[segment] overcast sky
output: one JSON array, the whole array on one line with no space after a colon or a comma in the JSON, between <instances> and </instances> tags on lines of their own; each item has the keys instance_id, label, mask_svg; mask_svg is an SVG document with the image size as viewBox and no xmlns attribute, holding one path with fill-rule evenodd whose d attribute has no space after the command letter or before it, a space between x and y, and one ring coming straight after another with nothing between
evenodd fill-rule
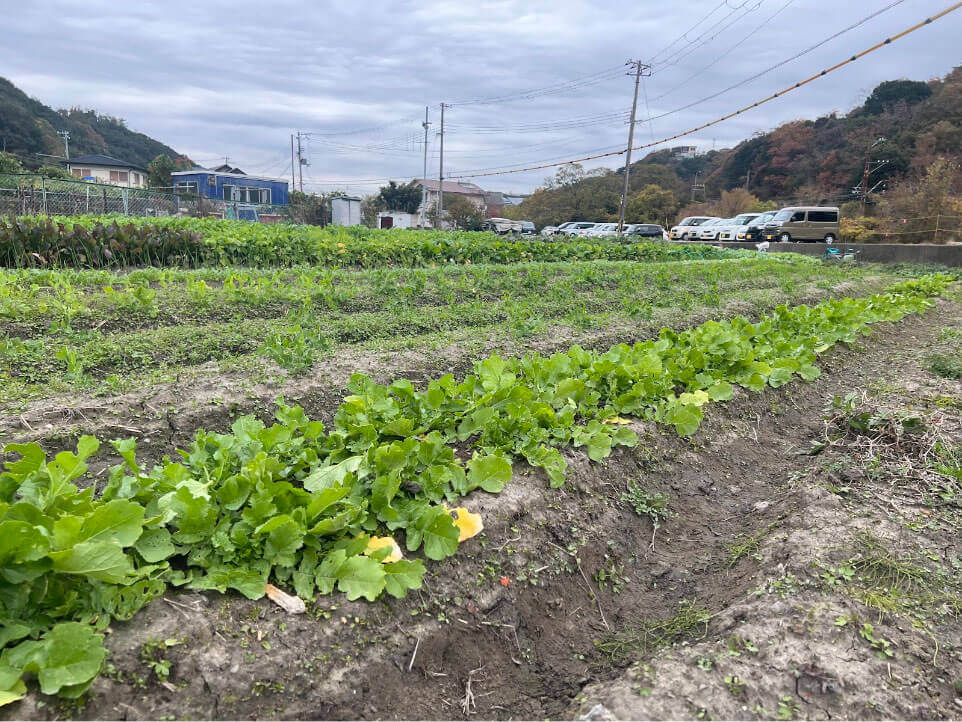
<instances>
[{"instance_id":1,"label":"overcast sky","mask_svg":"<svg viewBox=\"0 0 962 722\"><path fill-rule=\"evenodd\" d=\"M28 94L54 107L81 106L126 119L128 126L162 141L206 166L229 160L249 173L291 178L290 133L313 133L304 140L306 189L371 192L389 178L403 180L422 175L424 107L430 105L429 177L438 177L439 103L455 104L446 111L445 176L569 159L625 145L633 82L620 66L631 57L652 63L639 97L639 118L655 117L716 93L798 53L891 4L895 6L807 54L712 100L636 126L635 145L680 132L761 98L900 31L949 5L949 0L858 0L661 0L574 2L567 0L411 2L403 0L310 3L275 0L264 2L177 1L124 3L113 0L5 0L0 72ZM943 75L960 62L961 10L792 94L671 145L690 142L703 150L726 147L785 121L852 109L883 79L926 79ZM472 179L487 189L530 193L555 169ZM584 164L615 166L615 158Z\"/></svg>"}]
</instances>

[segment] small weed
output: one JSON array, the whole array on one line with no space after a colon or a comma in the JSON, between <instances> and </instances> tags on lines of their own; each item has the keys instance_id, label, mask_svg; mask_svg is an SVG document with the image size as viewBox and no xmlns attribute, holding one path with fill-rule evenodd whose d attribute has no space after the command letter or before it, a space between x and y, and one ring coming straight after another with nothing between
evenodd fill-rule
<instances>
[{"instance_id":1,"label":"small weed","mask_svg":"<svg viewBox=\"0 0 962 722\"><path fill-rule=\"evenodd\" d=\"M796 700L790 696L785 696L779 701L776 715L776 719L781 720L791 720L802 710Z\"/></svg>"},{"instance_id":2,"label":"small weed","mask_svg":"<svg viewBox=\"0 0 962 722\"><path fill-rule=\"evenodd\" d=\"M670 495L667 493L649 492L631 481L627 481L627 493L622 494L621 500L629 505L637 515L649 518L653 526L651 547L654 548L655 534L663 523L675 515L669 508Z\"/></svg>"},{"instance_id":3,"label":"small weed","mask_svg":"<svg viewBox=\"0 0 962 722\"><path fill-rule=\"evenodd\" d=\"M162 656L167 649L183 644L188 640L171 638L161 640L156 640L151 638L141 646L140 661L153 671L159 681L165 681L169 678L171 669L172 663Z\"/></svg>"},{"instance_id":4,"label":"small weed","mask_svg":"<svg viewBox=\"0 0 962 722\"><path fill-rule=\"evenodd\" d=\"M868 622L864 623L859 631L859 636L868 642L872 649L876 651L878 657L882 659L890 658L894 657L894 653L891 649L891 643L883 638L875 636L875 631L873 625Z\"/></svg>"},{"instance_id":5,"label":"small weed","mask_svg":"<svg viewBox=\"0 0 962 722\"><path fill-rule=\"evenodd\" d=\"M741 697L746 688L746 684L735 674L723 678L730 694L735 697Z\"/></svg>"}]
</instances>

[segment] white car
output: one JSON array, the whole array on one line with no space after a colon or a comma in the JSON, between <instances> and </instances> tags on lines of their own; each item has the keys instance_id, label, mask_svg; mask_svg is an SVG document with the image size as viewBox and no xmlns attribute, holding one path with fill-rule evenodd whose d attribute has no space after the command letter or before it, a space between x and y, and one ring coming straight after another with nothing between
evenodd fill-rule
<instances>
[{"instance_id":1,"label":"white car","mask_svg":"<svg viewBox=\"0 0 962 722\"><path fill-rule=\"evenodd\" d=\"M584 234L587 237L600 237L604 236L617 235L618 223L598 223Z\"/></svg>"},{"instance_id":2,"label":"white car","mask_svg":"<svg viewBox=\"0 0 962 722\"><path fill-rule=\"evenodd\" d=\"M689 238L697 238L697 234L701 225L711 220L715 220L717 217L699 216L684 217L679 223L671 228L669 235L672 240L686 240Z\"/></svg>"},{"instance_id":3,"label":"white car","mask_svg":"<svg viewBox=\"0 0 962 722\"><path fill-rule=\"evenodd\" d=\"M693 232L691 237L701 240L717 240L719 234L723 228L731 224L732 219L716 218L701 224L700 230L697 234Z\"/></svg>"},{"instance_id":4,"label":"white car","mask_svg":"<svg viewBox=\"0 0 962 722\"><path fill-rule=\"evenodd\" d=\"M594 222L573 222L569 227L559 231L559 233L575 237L585 237L589 231L599 224Z\"/></svg>"},{"instance_id":5,"label":"white car","mask_svg":"<svg viewBox=\"0 0 962 722\"><path fill-rule=\"evenodd\" d=\"M734 217L729 225L721 229L718 235L718 241L730 241L743 240L748 227L754 219L758 217L761 213L743 213ZM738 237L741 233L741 238Z\"/></svg>"},{"instance_id":6,"label":"white car","mask_svg":"<svg viewBox=\"0 0 962 722\"><path fill-rule=\"evenodd\" d=\"M571 227L575 222L566 222L555 226L547 226L542 229L541 234L544 235L564 235L567 228Z\"/></svg>"}]
</instances>

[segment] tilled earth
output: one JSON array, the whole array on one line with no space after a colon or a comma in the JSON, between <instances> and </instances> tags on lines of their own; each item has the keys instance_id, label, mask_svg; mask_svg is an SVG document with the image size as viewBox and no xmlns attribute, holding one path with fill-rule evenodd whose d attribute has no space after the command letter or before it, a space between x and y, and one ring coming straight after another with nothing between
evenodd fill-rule
<instances>
[{"instance_id":1,"label":"tilled earth","mask_svg":"<svg viewBox=\"0 0 962 722\"><path fill-rule=\"evenodd\" d=\"M859 439L836 439L811 456L812 442L826 442L825 410L834 398L856 393L859 408L909 410L938 432L942 447L961 444L962 384L930 373L927 357L962 327L959 303L943 299L927 314L880 326L853 348L831 351L822 365L823 377L712 405L694 438L680 439L667 429L635 424L643 442L596 465L572 450L567 486L552 491L543 475L515 463L515 477L501 495L474 493L464 505L482 515L486 530L442 563L429 563L424 588L402 600L348 603L341 596L321 597L304 615L290 616L267 600L252 602L234 595L172 593L153 602L130 622L111 625L109 668L83 701L68 703L35 695L2 711L7 718L498 718L949 718L962 716L962 598L956 581L962 564L962 500L944 492L936 498L920 487L918 468L873 467ZM657 529L622 498L630 487L668 495L671 517ZM169 438L154 440L168 454L179 440L174 417ZM83 417L69 419L71 431L85 427ZM170 676L157 675L167 662Z\"/></svg>"}]
</instances>

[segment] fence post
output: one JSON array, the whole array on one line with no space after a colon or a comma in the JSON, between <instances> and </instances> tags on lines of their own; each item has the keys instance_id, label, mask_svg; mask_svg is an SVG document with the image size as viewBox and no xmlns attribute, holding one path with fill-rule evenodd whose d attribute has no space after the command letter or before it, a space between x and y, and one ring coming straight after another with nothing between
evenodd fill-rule
<instances>
[{"instance_id":1,"label":"fence post","mask_svg":"<svg viewBox=\"0 0 962 722\"><path fill-rule=\"evenodd\" d=\"M107 214L107 197L106 188L102 188L103 194L103 214Z\"/></svg>"},{"instance_id":2,"label":"fence post","mask_svg":"<svg viewBox=\"0 0 962 722\"><path fill-rule=\"evenodd\" d=\"M128 189L122 189L122 199L123 203L124 215L129 215L129 193Z\"/></svg>"},{"instance_id":3,"label":"fence post","mask_svg":"<svg viewBox=\"0 0 962 722\"><path fill-rule=\"evenodd\" d=\"M47 194L45 181L45 177L41 175L42 199L42 204L43 212L46 216L47 212Z\"/></svg>"},{"instance_id":4,"label":"fence post","mask_svg":"<svg viewBox=\"0 0 962 722\"><path fill-rule=\"evenodd\" d=\"M86 206L85 204L86 213L89 214L90 210L90 188L88 184L85 190L86 190Z\"/></svg>"},{"instance_id":5,"label":"fence post","mask_svg":"<svg viewBox=\"0 0 962 722\"><path fill-rule=\"evenodd\" d=\"M937 213L935 227L933 237L933 243L938 243L937 239L939 230L940 220L940 213Z\"/></svg>"}]
</instances>

